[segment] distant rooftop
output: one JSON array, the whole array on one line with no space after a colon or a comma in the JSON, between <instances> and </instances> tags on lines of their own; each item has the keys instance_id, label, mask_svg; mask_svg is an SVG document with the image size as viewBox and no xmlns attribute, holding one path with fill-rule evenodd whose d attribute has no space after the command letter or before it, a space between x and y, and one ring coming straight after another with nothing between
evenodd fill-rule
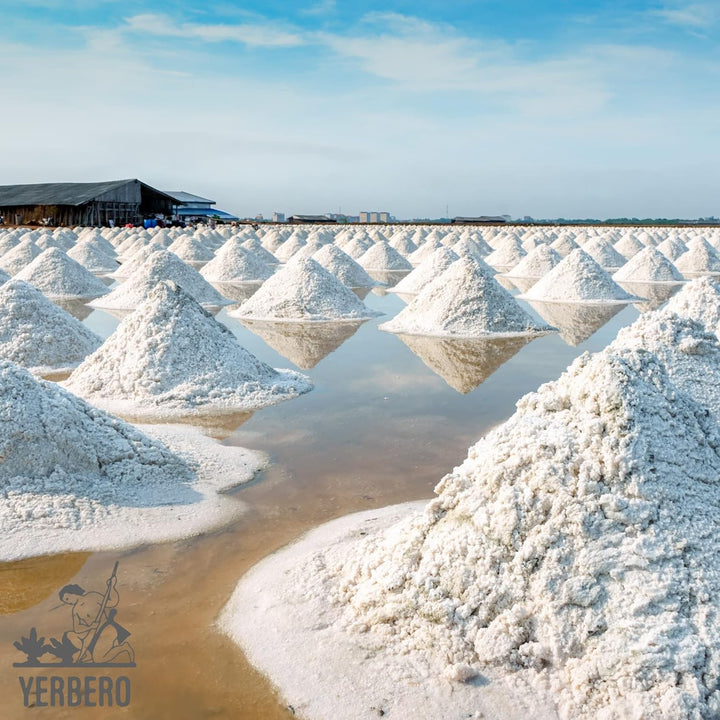
<instances>
[{"instance_id":1,"label":"distant rooftop","mask_svg":"<svg viewBox=\"0 0 720 720\"><path fill-rule=\"evenodd\" d=\"M174 199L179 203L205 203L209 205L215 204L216 201L198 196L184 191L163 191L168 195Z\"/></svg>"},{"instance_id":2,"label":"distant rooftop","mask_svg":"<svg viewBox=\"0 0 720 720\"><path fill-rule=\"evenodd\" d=\"M213 208L200 208L188 207L186 208L178 208L177 213L178 217L203 217L216 218L228 221L234 221L239 219L238 217L224 211Z\"/></svg>"}]
</instances>

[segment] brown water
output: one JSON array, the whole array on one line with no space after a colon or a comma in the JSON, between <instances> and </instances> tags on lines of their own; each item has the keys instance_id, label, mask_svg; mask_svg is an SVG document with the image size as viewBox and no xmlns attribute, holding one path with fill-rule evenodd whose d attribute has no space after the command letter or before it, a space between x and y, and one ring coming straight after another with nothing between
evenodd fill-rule
<instances>
[{"instance_id":1,"label":"brown water","mask_svg":"<svg viewBox=\"0 0 720 720\"><path fill-rule=\"evenodd\" d=\"M313 337L314 391L302 397L234 421L226 419L207 425L227 443L267 450L274 464L256 481L228 497L245 503L249 511L231 526L194 539L118 553L69 554L0 565L0 706L3 718L25 718L31 711L23 707L18 676L52 672L11 667L23 657L12 645L34 625L40 635L59 637L70 621L68 608L59 604L57 589L70 582L101 592L115 560L119 560L120 623L130 630L138 667L95 672L111 675L125 674L132 679L132 700L128 708L39 708L34 711L53 718L118 716L153 719L237 718L259 720L293 717L264 678L253 670L236 647L212 627L215 619L242 575L259 560L319 524L343 514L431 496L435 483L466 456L467 448L489 428L511 415L516 399L557 375L582 351L599 349L639 313L631 306L621 311L589 338L573 348L556 335L512 345L470 349L467 344L415 343L376 330L377 321L366 323L326 357L317 359L317 341ZM253 353L277 367L291 367L290 362L224 312L219 315ZM365 302L391 316L403 305L399 298L371 293ZM118 321L95 311L84 322L107 335ZM306 349L281 346L289 357L308 358Z\"/></svg>"}]
</instances>

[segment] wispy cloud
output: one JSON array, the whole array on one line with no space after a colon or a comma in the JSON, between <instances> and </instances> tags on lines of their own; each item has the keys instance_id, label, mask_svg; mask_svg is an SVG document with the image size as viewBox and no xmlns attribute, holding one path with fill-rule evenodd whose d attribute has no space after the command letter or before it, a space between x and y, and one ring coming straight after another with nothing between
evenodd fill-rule
<instances>
[{"instance_id":1,"label":"wispy cloud","mask_svg":"<svg viewBox=\"0 0 720 720\"><path fill-rule=\"evenodd\" d=\"M319 0L319 1L307 8L300 11L302 15L311 16L324 16L329 15L335 12L337 8L336 0Z\"/></svg>"},{"instance_id":2,"label":"wispy cloud","mask_svg":"<svg viewBox=\"0 0 720 720\"><path fill-rule=\"evenodd\" d=\"M701 2L699 3L690 3L669 5L657 10L653 10L652 14L670 24L698 31L709 29L720 21L720 8L717 3Z\"/></svg>"},{"instance_id":3,"label":"wispy cloud","mask_svg":"<svg viewBox=\"0 0 720 720\"><path fill-rule=\"evenodd\" d=\"M252 47L290 47L302 45L305 41L299 33L278 29L277 23L255 24L220 24L176 23L170 16L161 14L141 14L127 18L123 30L127 32L136 32L154 36L193 39L209 42L237 42Z\"/></svg>"}]
</instances>

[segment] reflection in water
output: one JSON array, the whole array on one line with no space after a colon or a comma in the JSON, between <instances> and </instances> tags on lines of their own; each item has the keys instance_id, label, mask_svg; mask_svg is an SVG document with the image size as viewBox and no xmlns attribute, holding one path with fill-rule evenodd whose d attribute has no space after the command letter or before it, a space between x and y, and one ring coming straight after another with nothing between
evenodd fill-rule
<instances>
[{"instance_id":1,"label":"reflection in water","mask_svg":"<svg viewBox=\"0 0 720 720\"><path fill-rule=\"evenodd\" d=\"M365 300L372 288L368 287L359 287L357 288L350 288L358 297L361 300Z\"/></svg>"},{"instance_id":2,"label":"reflection in water","mask_svg":"<svg viewBox=\"0 0 720 720\"><path fill-rule=\"evenodd\" d=\"M171 424L188 425L200 429L207 435L218 440L225 440L253 416L254 411L247 412L233 411L221 412L214 408L211 413L203 414L163 416L154 416L150 413L139 416L115 411L113 414L133 424Z\"/></svg>"},{"instance_id":3,"label":"reflection in water","mask_svg":"<svg viewBox=\"0 0 720 720\"><path fill-rule=\"evenodd\" d=\"M81 321L88 317L93 310L93 308L86 306L90 299L67 298L57 297L52 299L54 303L77 319Z\"/></svg>"},{"instance_id":4,"label":"reflection in water","mask_svg":"<svg viewBox=\"0 0 720 720\"><path fill-rule=\"evenodd\" d=\"M510 291L515 290L516 286L513 280L510 279L503 275L496 274L495 278L499 284L507 290Z\"/></svg>"},{"instance_id":5,"label":"reflection in water","mask_svg":"<svg viewBox=\"0 0 720 720\"><path fill-rule=\"evenodd\" d=\"M514 277L508 278L504 276L506 280L507 279L511 280L513 285L522 293L526 292L538 282L540 278L522 277ZM496 279L500 282L500 278L496 275Z\"/></svg>"},{"instance_id":6,"label":"reflection in water","mask_svg":"<svg viewBox=\"0 0 720 720\"><path fill-rule=\"evenodd\" d=\"M625 308L627 304L614 303L608 304L557 303L533 301L528 304L548 323L559 329L560 335L566 343L572 346L578 345L584 342L618 313Z\"/></svg>"},{"instance_id":7,"label":"reflection in water","mask_svg":"<svg viewBox=\"0 0 720 720\"><path fill-rule=\"evenodd\" d=\"M366 272L376 281L381 283L386 287L377 287L372 289L373 293L381 296L386 294L387 290L396 285L411 272L411 270L397 271L367 270Z\"/></svg>"},{"instance_id":8,"label":"reflection in water","mask_svg":"<svg viewBox=\"0 0 720 720\"><path fill-rule=\"evenodd\" d=\"M259 289L262 284L261 282L247 283L235 283L213 282L212 284L218 291L222 295L228 299L240 304L248 299Z\"/></svg>"},{"instance_id":9,"label":"reflection in water","mask_svg":"<svg viewBox=\"0 0 720 720\"><path fill-rule=\"evenodd\" d=\"M105 284L108 287L112 286L116 282L115 278L110 277L108 274L96 274L95 277Z\"/></svg>"},{"instance_id":10,"label":"reflection in water","mask_svg":"<svg viewBox=\"0 0 720 720\"><path fill-rule=\"evenodd\" d=\"M682 283L642 283L620 282L618 284L631 294L644 299L644 301L634 303L635 307L642 312L648 312L657 309L673 296L682 286Z\"/></svg>"},{"instance_id":11,"label":"reflection in water","mask_svg":"<svg viewBox=\"0 0 720 720\"><path fill-rule=\"evenodd\" d=\"M296 323L241 320L242 324L265 341L265 343L300 368L305 370L313 368L317 363L335 350L354 334L365 321L352 322Z\"/></svg>"},{"instance_id":12,"label":"reflection in water","mask_svg":"<svg viewBox=\"0 0 720 720\"><path fill-rule=\"evenodd\" d=\"M480 385L501 366L515 355L523 347L537 337L530 336L499 338L460 339L398 334L398 336L416 356L420 358L426 366L443 379L448 385L461 394L466 394Z\"/></svg>"}]
</instances>

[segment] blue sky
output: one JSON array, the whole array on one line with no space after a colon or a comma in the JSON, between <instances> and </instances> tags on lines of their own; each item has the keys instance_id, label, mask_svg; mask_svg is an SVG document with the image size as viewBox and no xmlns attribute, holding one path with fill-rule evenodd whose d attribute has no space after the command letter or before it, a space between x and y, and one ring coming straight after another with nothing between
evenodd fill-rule
<instances>
[{"instance_id":1,"label":"blue sky","mask_svg":"<svg viewBox=\"0 0 720 720\"><path fill-rule=\"evenodd\" d=\"M0 144L0 183L108 179L137 176L162 189L182 189L215 198L221 207L241 214L379 209L404 217L452 215L495 213L541 217L685 216L720 215L720 2L599 2L462 1L345 2L338 0L287 2L150 3L131 0L1 0L0 5L0 70L3 81Z\"/></svg>"}]
</instances>

